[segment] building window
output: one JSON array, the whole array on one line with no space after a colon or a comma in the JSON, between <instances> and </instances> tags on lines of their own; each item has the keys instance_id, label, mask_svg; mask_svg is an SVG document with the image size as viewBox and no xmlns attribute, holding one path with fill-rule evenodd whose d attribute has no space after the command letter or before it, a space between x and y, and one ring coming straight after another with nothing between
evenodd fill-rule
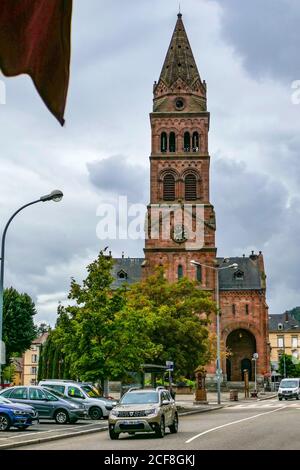
<instances>
[{"instance_id":1,"label":"building window","mask_svg":"<svg viewBox=\"0 0 300 470\"><path fill-rule=\"evenodd\" d=\"M30 349L33 351L37 351L37 346L36 345L32 345Z\"/></svg>"},{"instance_id":2,"label":"building window","mask_svg":"<svg viewBox=\"0 0 300 470\"><path fill-rule=\"evenodd\" d=\"M169 174L165 176L163 182L163 199L166 201L174 201L175 199L175 179L173 175Z\"/></svg>"},{"instance_id":3,"label":"building window","mask_svg":"<svg viewBox=\"0 0 300 470\"><path fill-rule=\"evenodd\" d=\"M236 314L236 305L234 304L232 304L232 315L235 316Z\"/></svg>"},{"instance_id":4,"label":"building window","mask_svg":"<svg viewBox=\"0 0 300 470\"><path fill-rule=\"evenodd\" d=\"M197 264L196 271L196 277L197 281L201 283L202 281L202 267L198 265Z\"/></svg>"},{"instance_id":5,"label":"building window","mask_svg":"<svg viewBox=\"0 0 300 470\"><path fill-rule=\"evenodd\" d=\"M244 272L240 270L236 271L234 274L234 278L237 280L243 280L244 278Z\"/></svg>"},{"instance_id":6,"label":"building window","mask_svg":"<svg viewBox=\"0 0 300 470\"><path fill-rule=\"evenodd\" d=\"M298 348L298 336L292 336L292 346L293 350L294 348Z\"/></svg>"},{"instance_id":7,"label":"building window","mask_svg":"<svg viewBox=\"0 0 300 470\"><path fill-rule=\"evenodd\" d=\"M284 324L280 323L278 325L278 330L283 330L283 325Z\"/></svg>"},{"instance_id":8,"label":"building window","mask_svg":"<svg viewBox=\"0 0 300 470\"><path fill-rule=\"evenodd\" d=\"M128 276L127 277L127 273L125 271L121 270L122 271L119 271L117 275L119 279L124 280L126 280Z\"/></svg>"},{"instance_id":9,"label":"building window","mask_svg":"<svg viewBox=\"0 0 300 470\"><path fill-rule=\"evenodd\" d=\"M298 351L296 350L295 349L292 353L292 356L297 359L298 359L299 355Z\"/></svg>"},{"instance_id":10,"label":"building window","mask_svg":"<svg viewBox=\"0 0 300 470\"><path fill-rule=\"evenodd\" d=\"M196 176L193 174L189 174L191 175L187 175L185 179L185 200L189 201L198 199L197 198L197 183Z\"/></svg>"},{"instance_id":11,"label":"building window","mask_svg":"<svg viewBox=\"0 0 300 470\"><path fill-rule=\"evenodd\" d=\"M37 363L37 354L32 354L32 358L31 362L33 363Z\"/></svg>"},{"instance_id":12,"label":"building window","mask_svg":"<svg viewBox=\"0 0 300 470\"><path fill-rule=\"evenodd\" d=\"M277 336L277 347L280 348L284 348L284 337L282 336Z\"/></svg>"},{"instance_id":13,"label":"building window","mask_svg":"<svg viewBox=\"0 0 300 470\"><path fill-rule=\"evenodd\" d=\"M184 135L184 152L190 152L191 145L191 141L190 134L189 132L185 132Z\"/></svg>"},{"instance_id":14,"label":"building window","mask_svg":"<svg viewBox=\"0 0 300 470\"><path fill-rule=\"evenodd\" d=\"M192 144L193 152L198 152L199 150L199 136L198 132L194 132L193 135L192 140Z\"/></svg>"},{"instance_id":15,"label":"building window","mask_svg":"<svg viewBox=\"0 0 300 470\"><path fill-rule=\"evenodd\" d=\"M161 150L162 154L163 152L167 152L167 136L166 132L163 132L161 135Z\"/></svg>"},{"instance_id":16,"label":"building window","mask_svg":"<svg viewBox=\"0 0 300 470\"><path fill-rule=\"evenodd\" d=\"M31 373L32 375L36 375L37 373L37 367L31 367Z\"/></svg>"},{"instance_id":17,"label":"building window","mask_svg":"<svg viewBox=\"0 0 300 470\"><path fill-rule=\"evenodd\" d=\"M180 265L178 267L178 279L182 279L183 277L183 267L184 266Z\"/></svg>"},{"instance_id":18,"label":"building window","mask_svg":"<svg viewBox=\"0 0 300 470\"><path fill-rule=\"evenodd\" d=\"M171 152L175 152L176 150L176 137L174 132L171 132L169 138L169 151Z\"/></svg>"},{"instance_id":19,"label":"building window","mask_svg":"<svg viewBox=\"0 0 300 470\"><path fill-rule=\"evenodd\" d=\"M247 303L245 306L245 311L246 315L249 315L249 306Z\"/></svg>"}]
</instances>

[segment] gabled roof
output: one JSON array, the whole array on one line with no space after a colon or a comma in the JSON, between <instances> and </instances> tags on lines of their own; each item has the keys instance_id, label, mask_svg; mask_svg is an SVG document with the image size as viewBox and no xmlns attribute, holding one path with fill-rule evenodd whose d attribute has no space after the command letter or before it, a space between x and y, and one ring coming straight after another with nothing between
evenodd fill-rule
<instances>
[{"instance_id":1,"label":"gabled roof","mask_svg":"<svg viewBox=\"0 0 300 470\"><path fill-rule=\"evenodd\" d=\"M142 263L144 262L144 258L114 258L114 263L112 271L112 276L114 277L114 281L111 288L116 288L120 287L125 284L132 284L141 280L142 274ZM122 279L117 275L121 272L126 273L127 277Z\"/></svg>"},{"instance_id":2,"label":"gabled roof","mask_svg":"<svg viewBox=\"0 0 300 470\"><path fill-rule=\"evenodd\" d=\"M227 262L224 266L237 263L239 267L238 270L244 273L242 279L234 276L235 271L230 269L221 270L219 274L220 289L221 291L248 290L260 290L265 288L265 282L262 277L263 273L261 272L259 256L254 255L249 257L238 257L228 258ZM144 260L144 258L114 258L114 264L112 272L114 279L112 286L114 288L120 287L125 283L130 285L141 280ZM121 279L117 276L120 271L127 273L127 279ZM217 258L220 268L222 265L225 258Z\"/></svg>"},{"instance_id":3,"label":"gabled roof","mask_svg":"<svg viewBox=\"0 0 300 470\"><path fill-rule=\"evenodd\" d=\"M262 280L262 274L260 270L259 262L259 258L255 256L251 257L236 257L228 258L228 262L224 266L232 264L238 264L238 270L236 271L229 269L220 270L219 274L220 290L259 290L264 288ZM222 266L224 259L222 258L217 258L220 267ZM243 276L240 277L235 275L237 273L243 273Z\"/></svg>"},{"instance_id":4,"label":"gabled roof","mask_svg":"<svg viewBox=\"0 0 300 470\"><path fill-rule=\"evenodd\" d=\"M167 87L171 87L180 77L187 85L192 86L198 79L201 83L201 80L189 41L182 19L182 14L179 13L176 25L161 73L159 81L163 81Z\"/></svg>"},{"instance_id":5,"label":"gabled roof","mask_svg":"<svg viewBox=\"0 0 300 470\"><path fill-rule=\"evenodd\" d=\"M286 313L278 314L273 314L269 315L269 330L270 332L283 333L288 331L291 332L300 332L300 322L295 319L289 312L284 312Z\"/></svg>"}]
</instances>

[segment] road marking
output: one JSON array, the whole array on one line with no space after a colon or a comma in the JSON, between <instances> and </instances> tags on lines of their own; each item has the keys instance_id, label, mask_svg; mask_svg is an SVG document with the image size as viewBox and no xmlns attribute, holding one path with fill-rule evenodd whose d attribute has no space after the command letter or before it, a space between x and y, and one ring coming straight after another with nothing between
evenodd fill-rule
<instances>
[{"instance_id":1,"label":"road marking","mask_svg":"<svg viewBox=\"0 0 300 470\"><path fill-rule=\"evenodd\" d=\"M283 406L285 407L278 408L274 410L263 413L258 414L250 417L245 418L221 425L203 432L194 436L185 442L187 444L191 443L191 442L200 437L204 435L212 432L222 428L230 426L236 424L253 419L282 410L282 409L287 407L288 406Z\"/></svg>"},{"instance_id":2,"label":"road marking","mask_svg":"<svg viewBox=\"0 0 300 470\"><path fill-rule=\"evenodd\" d=\"M36 431L28 433L29 434L24 434L24 432L15 434L15 435L5 437L0 439L1 440L16 439L22 437L30 437L37 434L40 435L47 433L62 431L61 432L62 435L64 431L66 433L70 430L77 429L82 429L91 426L98 426L94 423L89 423L91 424L84 425L80 425L80 428L77 426L68 427L64 428L56 428L44 431Z\"/></svg>"}]
</instances>

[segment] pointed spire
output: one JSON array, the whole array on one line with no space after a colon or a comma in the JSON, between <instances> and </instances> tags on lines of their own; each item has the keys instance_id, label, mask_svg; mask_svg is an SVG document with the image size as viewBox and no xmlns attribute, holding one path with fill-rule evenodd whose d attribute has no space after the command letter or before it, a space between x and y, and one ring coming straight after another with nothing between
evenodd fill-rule
<instances>
[{"instance_id":1,"label":"pointed spire","mask_svg":"<svg viewBox=\"0 0 300 470\"><path fill-rule=\"evenodd\" d=\"M182 15L180 11L177 16L178 17L173 35L171 41L161 73L159 81L162 81L167 87L171 87L180 77L188 86L192 87L194 83L201 80L195 60L192 52L182 19Z\"/></svg>"}]
</instances>

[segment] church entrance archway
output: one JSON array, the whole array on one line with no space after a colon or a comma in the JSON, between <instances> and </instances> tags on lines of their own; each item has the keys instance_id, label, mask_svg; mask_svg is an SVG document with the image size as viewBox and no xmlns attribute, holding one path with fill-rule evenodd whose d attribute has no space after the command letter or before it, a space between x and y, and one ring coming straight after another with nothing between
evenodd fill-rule
<instances>
[{"instance_id":1,"label":"church entrance archway","mask_svg":"<svg viewBox=\"0 0 300 470\"><path fill-rule=\"evenodd\" d=\"M244 378L244 369L247 369L249 373L249 380L253 380L252 373L252 359L253 355L256 351L256 340L253 334L247 330L243 329L238 329L233 331L228 335L226 343L226 348L230 355L226 363L227 371L227 380L232 381L242 381ZM230 378L228 378L228 365L229 367L229 374Z\"/></svg>"}]
</instances>

